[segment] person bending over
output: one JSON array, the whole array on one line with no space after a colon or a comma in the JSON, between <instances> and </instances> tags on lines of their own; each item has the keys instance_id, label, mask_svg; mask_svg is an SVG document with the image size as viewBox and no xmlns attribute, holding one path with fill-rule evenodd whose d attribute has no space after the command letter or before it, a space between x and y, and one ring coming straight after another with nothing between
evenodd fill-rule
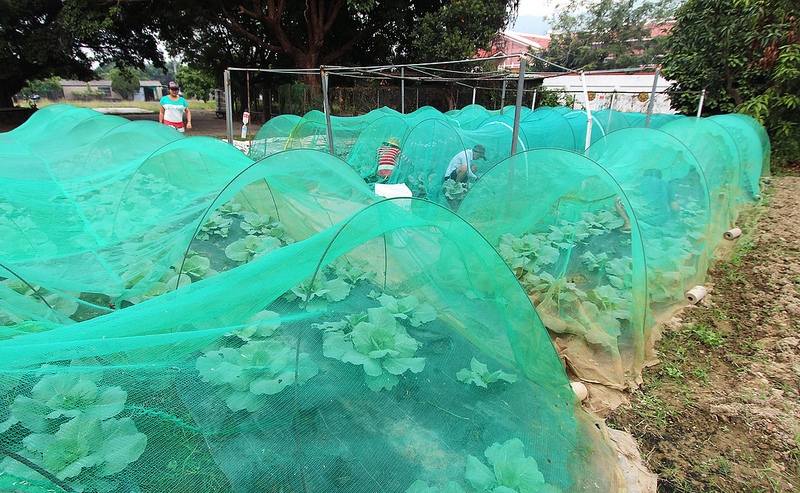
<instances>
[{"instance_id":1,"label":"person bending over","mask_svg":"<svg viewBox=\"0 0 800 493\"><path fill-rule=\"evenodd\" d=\"M456 154L451 160L447 168L444 176L445 180L453 180L459 182L467 182L469 178L474 180L478 177L474 174L477 170L477 166L474 161L480 159L486 160L486 152L484 146L478 144L471 149L467 149Z\"/></svg>"}]
</instances>

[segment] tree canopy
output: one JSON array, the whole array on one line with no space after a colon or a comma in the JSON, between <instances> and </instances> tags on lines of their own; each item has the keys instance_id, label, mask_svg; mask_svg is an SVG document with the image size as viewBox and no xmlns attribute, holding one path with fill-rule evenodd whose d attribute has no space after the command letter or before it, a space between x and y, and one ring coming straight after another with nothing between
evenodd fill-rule
<instances>
[{"instance_id":1,"label":"tree canopy","mask_svg":"<svg viewBox=\"0 0 800 493\"><path fill-rule=\"evenodd\" d=\"M128 68L116 68L111 71L111 89L121 95L125 100L133 96L140 88L140 79L138 75Z\"/></svg>"},{"instance_id":2,"label":"tree canopy","mask_svg":"<svg viewBox=\"0 0 800 493\"><path fill-rule=\"evenodd\" d=\"M800 39L797 22L796 2L792 0L687 0L677 11L676 24L667 40L667 54L663 62L663 76L676 81L673 87L672 102L676 109L691 113L697 106L700 91L706 90L704 111L711 114L739 111L747 113L759 120L767 129L778 164L800 161Z\"/></svg>"},{"instance_id":3,"label":"tree canopy","mask_svg":"<svg viewBox=\"0 0 800 493\"><path fill-rule=\"evenodd\" d=\"M146 6L141 4L99 3L92 0L9 0L0 3L0 43L3 47L0 56L4 69L0 77L0 106L10 106L12 96L22 89L28 81L56 76L86 80L94 79L92 63L113 60L117 65L143 67L147 60L161 62L155 33L150 29Z\"/></svg>"},{"instance_id":4,"label":"tree canopy","mask_svg":"<svg viewBox=\"0 0 800 493\"><path fill-rule=\"evenodd\" d=\"M466 58L474 55L515 15L519 0L309 0L302 2L279 0L216 0L209 2L178 0L167 2L72 0L10 0L0 5L0 40L6 47L1 56L7 68L0 80L0 104L9 105L11 96L25 86L26 81L56 76L86 80L93 79L92 64L111 62L119 68L132 67L143 69L148 61L164 66L158 42L163 42L170 54L179 56L194 69L220 78L224 68L231 66L286 68L316 68L327 64L356 65L411 62L445 58ZM317 83L318 77L309 77L309 83Z\"/></svg>"},{"instance_id":5,"label":"tree canopy","mask_svg":"<svg viewBox=\"0 0 800 493\"><path fill-rule=\"evenodd\" d=\"M551 20L553 32L548 48L541 53L542 58L563 67L588 70L626 68L658 63L664 51L661 42L664 38L660 27L666 25L674 10L673 0L665 0L634 2L630 0L569 0L566 4L560 5Z\"/></svg>"},{"instance_id":6,"label":"tree canopy","mask_svg":"<svg viewBox=\"0 0 800 493\"><path fill-rule=\"evenodd\" d=\"M221 0L206 3L185 0L169 3L170 10L159 16L159 33L171 52L184 54L185 59L195 65L219 72L227 65L283 68L317 68L322 65L372 65L376 63L430 61L432 57L466 57L474 55L516 12L519 0L310 0L302 2L248 0L240 2ZM315 84L317 77L308 80Z\"/></svg>"}]
</instances>

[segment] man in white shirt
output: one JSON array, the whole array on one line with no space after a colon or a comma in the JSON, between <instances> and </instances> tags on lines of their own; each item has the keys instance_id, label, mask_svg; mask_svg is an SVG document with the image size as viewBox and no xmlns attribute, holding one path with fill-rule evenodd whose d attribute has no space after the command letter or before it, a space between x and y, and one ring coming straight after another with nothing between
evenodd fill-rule
<instances>
[{"instance_id":1,"label":"man in white shirt","mask_svg":"<svg viewBox=\"0 0 800 493\"><path fill-rule=\"evenodd\" d=\"M449 179L459 182L465 182L470 178L474 180L478 177L474 174L478 166L473 162L478 159L486 160L486 152L484 146L478 144L471 149L467 149L455 155L450 162L444 176L445 180Z\"/></svg>"}]
</instances>

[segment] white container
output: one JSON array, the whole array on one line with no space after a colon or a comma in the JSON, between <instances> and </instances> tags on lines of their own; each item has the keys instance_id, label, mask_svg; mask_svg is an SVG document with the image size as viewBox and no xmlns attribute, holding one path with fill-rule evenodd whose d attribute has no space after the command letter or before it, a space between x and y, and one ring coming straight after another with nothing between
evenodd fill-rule
<instances>
[{"instance_id":1,"label":"white container","mask_svg":"<svg viewBox=\"0 0 800 493\"><path fill-rule=\"evenodd\" d=\"M241 137L242 139L246 139L247 137L247 125L243 125L242 128L241 133Z\"/></svg>"}]
</instances>

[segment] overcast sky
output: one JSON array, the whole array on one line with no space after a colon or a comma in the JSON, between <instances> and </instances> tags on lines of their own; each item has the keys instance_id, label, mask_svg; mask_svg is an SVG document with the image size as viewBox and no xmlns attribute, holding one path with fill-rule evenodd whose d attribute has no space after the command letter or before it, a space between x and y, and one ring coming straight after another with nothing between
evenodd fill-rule
<instances>
[{"instance_id":1,"label":"overcast sky","mask_svg":"<svg viewBox=\"0 0 800 493\"><path fill-rule=\"evenodd\" d=\"M523 16L527 15L541 17L549 15L553 13L556 4L559 0L520 0L519 9L519 16Z\"/></svg>"}]
</instances>

